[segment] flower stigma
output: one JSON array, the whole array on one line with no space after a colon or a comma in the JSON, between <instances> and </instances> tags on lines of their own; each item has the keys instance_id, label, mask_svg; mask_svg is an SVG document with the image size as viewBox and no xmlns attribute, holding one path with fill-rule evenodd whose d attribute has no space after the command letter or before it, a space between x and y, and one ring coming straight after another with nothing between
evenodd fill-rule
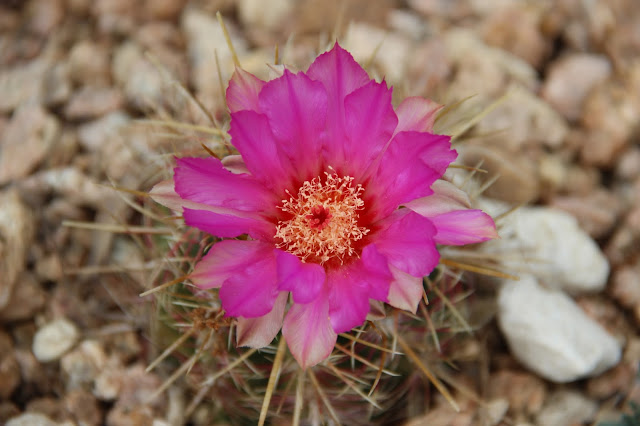
<instances>
[{"instance_id":1,"label":"flower stigma","mask_svg":"<svg viewBox=\"0 0 640 426\"><path fill-rule=\"evenodd\" d=\"M349 176L339 177L332 168L332 173L325 172L325 179L318 177L303 183L295 197L289 192L290 198L282 201L281 210L287 214L287 218L278 222L275 237L277 247L297 256L303 261L323 264L332 259L337 259L340 263L357 253L353 243L363 238L370 231L365 227L358 226L359 212L365 208L361 196L364 190L361 184L353 185L354 178Z\"/></svg>"}]
</instances>

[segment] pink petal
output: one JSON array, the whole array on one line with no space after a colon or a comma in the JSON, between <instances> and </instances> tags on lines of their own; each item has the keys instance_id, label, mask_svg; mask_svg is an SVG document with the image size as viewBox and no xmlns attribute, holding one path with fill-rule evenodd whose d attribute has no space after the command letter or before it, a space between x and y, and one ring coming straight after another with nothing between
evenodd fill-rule
<instances>
[{"instance_id":1,"label":"pink petal","mask_svg":"<svg viewBox=\"0 0 640 426\"><path fill-rule=\"evenodd\" d=\"M380 252L386 257L391 265L404 272L417 277L428 275L438 263L439 255L433 239L436 233L436 229L429 219L407 209L401 209L380 223L383 228L370 237L372 241Z\"/></svg>"},{"instance_id":2,"label":"pink petal","mask_svg":"<svg viewBox=\"0 0 640 426\"><path fill-rule=\"evenodd\" d=\"M224 168L235 174L244 174L242 173L251 174L247 167L241 155L229 155L221 159L221 162Z\"/></svg>"},{"instance_id":3,"label":"pink petal","mask_svg":"<svg viewBox=\"0 0 640 426\"><path fill-rule=\"evenodd\" d=\"M307 74L311 79L321 82L324 86L328 96L327 127L329 142L345 140L345 99L347 95L371 81L367 73L353 58L350 53L343 49L336 43L334 48L316 58L309 68ZM340 163L344 163L344 154L340 143L329 143L327 147L327 157L331 159L340 159ZM332 164L335 168L338 164Z\"/></svg>"},{"instance_id":4,"label":"pink petal","mask_svg":"<svg viewBox=\"0 0 640 426\"><path fill-rule=\"evenodd\" d=\"M283 333L291 353L303 369L310 367L326 359L331 353L335 345L337 338L329 320L329 306L327 294L324 290L313 302L306 304L293 304L286 316L283 326Z\"/></svg>"},{"instance_id":5,"label":"pink petal","mask_svg":"<svg viewBox=\"0 0 640 426\"><path fill-rule=\"evenodd\" d=\"M462 210L469 209L471 206L467 193L461 190L452 183L439 179L430 188L435 192L431 195L417 199L403 205L408 208L425 217L432 217L444 213L456 210Z\"/></svg>"},{"instance_id":6,"label":"pink petal","mask_svg":"<svg viewBox=\"0 0 640 426\"><path fill-rule=\"evenodd\" d=\"M416 313L418 305L422 297L423 291L423 277L415 277L400 270L392 266L389 266L394 278L390 286L388 298L388 303L394 307Z\"/></svg>"},{"instance_id":7,"label":"pink petal","mask_svg":"<svg viewBox=\"0 0 640 426\"><path fill-rule=\"evenodd\" d=\"M226 93L226 99L229 110L232 113L243 110L259 111L258 98L261 90L265 83L250 73L237 67L229 83Z\"/></svg>"},{"instance_id":8,"label":"pink petal","mask_svg":"<svg viewBox=\"0 0 640 426\"><path fill-rule=\"evenodd\" d=\"M398 121L391 102L392 90L383 84L372 81L348 95L345 99L345 139L330 139L326 145L334 146L333 151L343 150L345 156L334 160L327 158L327 163L333 166L344 174L354 176L362 176L369 166L381 153L391 138Z\"/></svg>"},{"instance_id":9,"label":"pink petal","mask_svg":"<svg viewBox=\"0 0 640 426\"><path fill-rule=\"evenodd\" d=\"M403 100L397 108L396 113L398 117L398 125L396 129L396 133L404 131L432 132L433 126L437 113L443 106L432 101L421 97L410 97Z\"/></svg>"},{"instance_id":10,"label":"pink petal","mask_svg":"<svg viewBox=\"0 0 640 426\"><path fill-rule=\"evenodd\" d=\"M183 215L186 224L195 227L212 235L224 238L234 238L244 234L249 234L252 238L267 241L271 241L275 233L275 225L263 218L255 214L237 211L229 211L222 213L206 210L195 210L184 208Z\"/></svg>"},{"instance_id":11,"label":"pink petal","mask_svg":"<svg viewBox=\"0 0 640 426\"><path fill-rule=\"evenodd\" d=\"M241 154L246 166L253 176L269 188L282 190L290 186L290 176L294 174L294 170L282 151L279 147L279 143L275 139L266 116L252 111L241 111L231 115L231 126L229 131L233 144Z\"/></svg>"},{"instance_id":12,"label":"pink petal","mask_svg":"<svg viewBox=\"0 0 640 426\"><path fill-rule=\"evenodd\" d=\"M219 207L183 199L174 191L174 183L172 179L158 183L151 191L151 197L157 202L177 211L182 212L187 224L198 228L213 235L225 238L232 238L246 233L257 239L270 240L275 233L275 226L258 213L241 211L226 207Z\"/></svg>"},{"instance_id":13,"label":"pink petal","mask_svg":"<svg viewBox=\"0 0 640 426\"><path fill-rule=\"evenodd\" d=\"M210 157L208 158L185 158L177 159L177 166L174 170L175 189L182 199L218 207L224 207L242 211L259 212L275 212L275 206L281 201L269 191L259 182L249 175L243 174L234 174L224 168L220 160Z\"/></svg>"},{"instance_id":14,"label":"pink petal","mask_svg":"<svg viewBox=\"0 0 640 426\"><path fill-rule=\"evenodd\" d=\"M330 309L329 313L331 325L336 333L346 332L357 326L360 326L365 320L370 307L369 303L368 284L360 279L356 279L343 269L328 272L328 284L331 290L330 297Z\"/></svg>"},{"instance_id":15,"label":"pink petal","mask_svg":"<svg viewBox=\"0 0 640 426\"><path fill-rule=\"evenodd\" d=\"M444 172L448 166L456 157L457 153L450 149L450 138L446 136L415 132L400 132L393 139L382 157L378 170L366 185L365 202L368 207L369 220L373 221L387 216L400 205L432 193L430 187Z\"/></svg>"},{"instance_id":16,"label":"pink petal","mask_svg":"<svg viewBox=\"0 0 640 426\"><path fill-rule=\"evenodd\" d=\"M245 256L240 268L236 268L233 273L228 276L219 291L219 295L222 306L228 316L252 318L259 317L271 312L279 292L277 285L277 273L276 262L272 247L267 244L262 244L259 249L250 256Z\"/></svg>"},{"instance_id":17,"label":"pink petal","mask_svg":"<svg viewBox=\"0 0 640 426\"><path fill-rule=\"evenodd\" d=\"M271 245L262 242L256 241L225 240L213 245L206 255L198 262L189 277L193 284L202 289L220 288L225 281L234 273L244 268L255 259L273 250Z\"/></svg>"},{"instance_id":18,"label":"pink petal","mask_svg":"<svg viewBox=\"0 0 640 426\"><path fill-rule=\"evenodd\" d=\"M387 259L378 252L375 246L370 245L364 248L360 259L344 267L329 271L327 275L327 280L330 291L330 317L333 328L337 333L347 331L362 324L365 320L370 308L369 298L386 301L392 276L387 265Z\"/></svg>"},{"instance_id":19,"label":"pink petal","mask_svg":"<svg viewBox=\"0 0 640 426\"><path fill-rule=\"evenodd\" d=\"M255 318L247 318L239 317L237 321L236 341L238 346L242 346L254 348L261 348L270 344L278 333L282 326L285 308L288 297L288 292L280 292L271 311L263 316Z\"/></svg>"},{"instance_id":20,"label":"pink petal","mask_svg":"<svg viewBox=\"0 0 640 426\"><path fill-rule=\"evenodd\" d=\"M175 192L173 179L169 179L160 182L153 187L149 193L151 198L158 203L174 211L182 212L184 202L176 192Z\"/></svg>"},{"instance_id":21,"label":"pink petal","mask_svg":"<svg viewBox=\"0 0 640 426\"><path fill-rule=\"evenodd\" d=\"M476 243L493 239L498 237L494 221L490 216L480 210L457 210L431 217L430 220L435 226L438 232L435 236L435 240L438 244L453 245L460 245Z\"/></svg>"},{"instance_id":22,"label":"pink petal","mask_svg":"<svg viewBox=\"0 0 640 426\"><path fill-rule=\"evenodd\" d=\"M325 272L323 267L317 264L311 263L304 263L296 256L281 250L276 250L278 284L280 290L284 290L291 291L294 302L302 304L312 302L318 295L324 285L325 279Z\"/></svg>"},{"instance_id":23,"label":"pink petal","mask_svg":"<svg viewBox=\"0 0 640 426\"><path fill-rule=\"evenodd\" d=\"M285 69L283 76L265 84L260 94L259 103L262 113L266 115L272 131L282 150L290 160L300 175L300 181L310 180L320 175L321 171L321 161L320 154L326 138L325 128L327 117L327 93L322 83L313 81L302 73L294 74Z\"/></svg>"}]
</instances>

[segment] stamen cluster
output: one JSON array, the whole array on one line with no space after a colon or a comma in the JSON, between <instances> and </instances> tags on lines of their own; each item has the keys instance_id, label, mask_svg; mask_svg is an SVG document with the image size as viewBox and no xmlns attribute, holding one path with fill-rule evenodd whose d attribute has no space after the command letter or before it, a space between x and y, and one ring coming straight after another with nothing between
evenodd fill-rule
<instances>
[{"instance_id":1,"label":"stamen cluster","mask_svg":"<svg viewBox=\"0 0 640 426\"><path fill-rule=\"evenodd\" d=\"M325 178L318 177L310 181L305 181L296 195L284 200L280 209L287 214L287 219L280 221L276 227L276 246L295 255L305 262L324 264L331 259L337 258L341 262L357 253L353 243L363 238L370 230L358 225L359 213L365 207L361 195L364 190L361 184L353 185L354 178L349 176L340 177L335 173L325 173Z\"/></svg>"}]
</instances>

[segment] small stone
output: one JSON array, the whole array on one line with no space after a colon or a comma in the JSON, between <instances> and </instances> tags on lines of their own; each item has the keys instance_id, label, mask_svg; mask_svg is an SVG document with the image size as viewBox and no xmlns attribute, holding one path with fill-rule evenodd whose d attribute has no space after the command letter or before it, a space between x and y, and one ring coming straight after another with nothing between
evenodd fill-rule
<instances>
[{"instance_id":1,"label":"small stone","mask_svg":"<svg viewBox=\"0 0 640 426\"><path fill-rule=\"evenodd\" d=\"M640 177L640 146L633 146L626 150L620 157L616 166L616 176L623 180L632 181Z\"/></svg>"},{"instance_id":2,"label":"small stone","mask_svg":"<svg viewBox=\"0 0 640 426\"><path fill-rule=\"evenodd\" d=\"M529 157L523 156L515 157L505 150L495 147L470 144L459 149L459 161L473 168L482 162L482 169L488 170L478 181L482 184L495 175L500 177L485 191L485 195L500 200L516 204L531 202L537 199L540 193L540 186L535 164Z\"/></svg>"},{"instance_id":3,"label":"small stone","mask_svg":"<svg viewBox=\"0 0 640 426\"><path fill-rule=\"evenodd\" d=\"M35 226L35 220L31 211L20 199L17 190L10 189L0 193L0 239L0 311L7 306L12 296L13 291L19 277L25 267L26 257L34 236Z\"/></svg>"},{"instance_id":4,"label":"small stone","mask_svg":"<svg viewBox=\"0 0 640 426\"><path fill-rule=\"evenodd\" d=\"M56 281L62 278L63 274L63 268L61 259L58 253L53 253L48 255L41 257L36 263L35 271L37 275L41 280L50 281Z\"/></svg>"},{"instance_id":5,"label":"small stone","mask_svg":"<svg viewBox=\"0 0 640 426\"><path fill-rule=\"evenodd\" d=\"M540 8L528 7L523 7L519 4L515 4L508 7L498 8L488 15L483 25L483 36L487 44L501 48L523 59L534 67L538 68L549 54L550 46L545 39L540 30L539 21Z\"/></svg>"},{"instance_id":6,"label":"small stone","mask_svg":"<svg viewBox=\"0 0 640 426\"><path fill-rule=\"evenodd\" d=\"M65 115L67 119L72 120L95 118L118 110L124 106L124 98L119 90L111 88L105 88L85 87L80 90L75 92L65 107Z\"/></svg>"},{"instance_id":7,"label":"small stone","mask_svg":"<svg viewBox=\"0 0 640 426\"><path fill-rule=\"evenodd\" d=\"M584 397L582 394L574 391L562 390L554 393L549 396L549 401L536 416L537 424L541 426L563 426L577 424L583 424L592 422L598 410L598 405L593 401Z\"/></svg>"},{"instance_id":8,"label":"small stone","mask_svg":"<svg viewBox=\"0 0 640 426\"><path fill-rule=\"evenodd\" d=\"M11 395L18 386L19 386L21 379L19 366L15 358L14 353L13 343L10 336L0 330L0 400L8 400Z\"/></svg>"},{"instance_id":9,"label":"small stone","mask_svg":"<svg viewBox=\"0 0 640 426\"><path fill-rule=\"evenodd\" d=\"M83 425L100 425L102 422L102 414L96 398L90 393L81 390L77 390L67 394L64 401L66 410L72 415L78 424Z\"/></svg>"},{"instance_id":10,"label":"small stone","mask_svg":"<svg viewBox=\"0 0 640 426\"><path fill-rule=\"evenodd\" d=\"M505 281L499 292L498 304L499 308L498 323L508 343L512 353L521 363L544 378L557 383L564 383L600 374L618 363L621 356L621 348L619 342L582 311L573 300L560 291L543 288L532 275L521 275L518 282Z\"/></svg>"},{"instance_id":11,"label":"small stone","mask_svg":"<svg viewBox=\"0 0 640 426\"><path fill-rule=\"evenodd\" d=\"M636 96L640 89L640 83L625 81L609 80L594 88L585 101L581 121L585 130L581 150L581 158L584 164L600 167L613 167L620 155L625 151L637 128L637 118L640 113L640 97Z\"/></svg>"},{"instance_id":12,"label":"small stone","mask_svg":"<svg viewBox=\"0 0 640 426\"><path fill-rule=\"evenodd\" d=\"M487 402L485 406L485 411L489 425L497 425L501 423L509 408L509 401L505 398L498 398Z\"/></svg>"},{"instance_id":13,"label":"small stone","mask_svg":"<svg viewBox=\"0 0 640 426\"><path fill-rule=\"evenodd\" d=\"M55 360L59 358L71 348L75 343L78 337L78 331L75 325L67 319L62 318L53 321L47 324L43 327L39 329L34 337L33 345L32 349L35 356L40 362L47 362Z\"/></svg>"},{"instance_id":14,"label":"small stone","mask_svg":"<svg viewBox=\"0 0 640 426\"><path fill-rule=\"evenodd\" d=\"M40 35L44 36L48 35L61 24L64 18L64 5L62 0L31 0L27 3L26 12L27 26L32 31Z\"/></svg>"},{"instance_id":15,"label":"small stone","mask_svg":"<svg viewBox=\"0 0 640 426\"><path fill-rule=\"evenodd\" d=\"M66 390L85 389L91 389L96 379L107 364L107 357L102 346L98 341L86 340L79 344L77 348L64 355L61 359L60 363L62 370L67 375Z\"/></svg>"},{"instance_id":16,"label":"small stone","mask_svg":"<svg viewBox=\"0 0 640 426\"><path fill-rule=\"evenodd\" d=\"M632 261L636 257L638 252L637 248L640 247L640 206L632 208L627 214L622 223L616 230L606 246L605 251L612 264L617 265Z\"/></svg>"},{"instance_id":17,"label":"small stone","mask_svg":"<svg viewBox=\"0 0 640 426\"><path fill-rule=\"evenodd\" d=\"M12 418L7 421L6 426L61 426L59 423L55 422L48 417L42 414L36 413L24 413Z\"/></svg>"},{"instance_id":18,"label":"small stone","mask_svg":"<svg viewBox=\"0 0 640 426\"><path fill-rule=\"evenodd\" d=\"M17 284L14 288L9 302L3 310L0 310L0 321L8 322L25 320L33 317L36 313L42 309L46 301L46 292L41 288L39 283L35 279L31 273L23 272L16 281Z\"/></svg>"},{"instance_id":19,"label":"small stone","mask_svg":"<svg viewBox=\"0 0 640 426\"><path fill-rule=\"evenodd\" d=\"M482 119L476 127L477 134L495 134L491 139L491 144L505 147L517 156L527 144L543 145L550 148L556 149L560 147L568 133L568 126L564 119L546 103L539 98L532 92L517 85L511 85L507 90L507 97Z\"/></svg>"},{"instance_id":20,"label":"small stone","mask_svg":"<svg viewBox=\"0 0 640 426\"><path fill-rule=\"evenodd\" d=\"M95 0L92 5L92 13L97 19L98 28L102 33L117 35L127 35L134 30L136 24L137 10L138 2L133 2L126 0Z\"/></svg>"},{"instance_id":21,"label":"small stone","mask_svg":"<svg viewBox=\"0 0 640 426\"><path fill-rule=\"evenodd\" d=\"M600 291L605 287L609 272L609 263L593 239L578 227L577 219L564 212L546 207L523 207L513 212L502 220L500 232L501 239L484 244L481 249L488 252L519 253L523 256L521 260L505 260L503 265L513 270L522 270L526 268L532 274L553 288L558 288L574 294Z\"/></svg>"},{"instance_id":22,"label":"small stone","mask_svg":"<svg viewBox=\"0 0 640 426\"><path fill-rule=\"evenodd\" d=\"M261 0L240 0L237 5L240 20L246 28L261 27L269 31L274 31L281 30L284 24L292 18L295 4L295 0L273 0L269 3L269 7L265 8Z\"/></svg>"},{"instance_id":23,"label":"small stone","mask_svg":"<svg viewBox=\"0 0 640 426\"><path fill-rule=\"evenodd\" d=\"M551 64L549 74L542 88L541 95L548 102L567 119L574 121L578 120L581 116L583 104L589 92L599 83L604 81L611 75L612 69L611 65L605 56L582 53L576 53L565 56Z\"/></svg>"},{"instance_id":24,"label":"small stone","mask_svg":"<svg viewBox=\"0 0 640 426\"><path fill-rule=\"evenodd\" d=\"M149 18L156 20L173 20L177 18L182 10L187 0L144 0L144 10Z\"/></svg>"},{"instance_id":25,"label":"small stone","mask_svg":"<svg viewBox=\"0 0 640 426\"><path fill-rule=\"evenodd\" d=\"M14 417L18 416L20 413L20 409L13 403L9 401L2 401L0 404L0 424L6 424L7 420Z\"/></svg>"},{"instance_id":26,"label":"small stone","mask_svg":"<svg viewBox=\"0 0 640 426\"><path fill-rule=\"evenodd\" d=\"M634 377L636 377L638 370L637 358L631 363L627 362L623 362L610 370L597 377L589 379L586 384L586 390L589 397L599 400L604 400L611 397L616 394L625 394L633 385Z\"/></svg>"},{"instance_id":27,"label":"small stone","mask_svg":"<svg viewBox=\"0 0 640 426\"><path fill-rule=\"evenodd\" d=\"M109 114L98 119L83 125L78 128L78 133L80 144L87 150L95 152L100 152L110 140L118 137L119 133L130 121L129 116L121 111L117 111Z\"/></svg>"},{"instance_id":28,"label":"small stone","mask_svg":"<svg viewBox=\"0 0 640 426\"><path fill-rule=\"evenodd\" d=\"M507 406L512 413L519 413L532 414L538 412L542 406L547 394L545 383L537 377L527 372L507 369L502 369L490 376L488 386L488 394L492 398L497 398L498 401L507 401ZM518 389L518 392L513 392L514 389Z\"/></svg>"},{"instance_id":29,"label":"small stone","mask_svg":"<svg viewBox=\"0 0 640 426\"><path fill-rule=\"evenodd\" d=\"M41 56L36 59L24 64L9 68L0 69L0 104L0 112L10 112L28 101L35 102L40 101L43 96L43 86L42 82L50 66L50 58Z\"/></svg>"},{"instance_id":30,"label":"small stone","mask_svg":"<svg viewBox=\"0 0 640 426\"><path fill-rule=\"evenodd\" d=\"M83 85L94 85L97 87L102 87L110 84L110 52L103 45L87 40L79 40L70 50L68 61L70 79L78 84Z\"/></svg>"},{"instance_id":31,"label":"small stone","mask_svg":"<svg viewBox=\"0 0 640 426\"><path fill-rule=\"evenodd\" d=\"M366 23L358 22L352 22L348 27L344 42L344 46L354 57L360 63L366 63L373 58L373 64L378 67L379 74L392 84L401 82L405 76L408 63L412 47L410 41L405 37L396 33L390 33L384 29L375 27Z\"/></svg>"},{"instance_id":32,"label":"small stone","mask_svg":"<svg viewBox=\"0 0 640 426\"><path fill-rule=\"evenodd\" d=\"M516 84L530 90L536 89L538 82L535 69L521 59L503 50L488 46L471 31L466 29L454 29L446 32L443 39L445 44L447 53L455 71L453 78L447 89L447 96L451 101L465 99L474 94L483 100L490 99L495 99L504 93L504 88Z\"/></svg>"},{"instance_id":33,"label":"small stone","mask_svg":"<svg viewBox=\"0 0 640 426\"><path fill-rule=\"evenodd\" d=\"M562 196L553 198L549 204L549 206L569 213L577 219L580 227L586 231L592 238L599 238L608 234L617 222L622 212L623 208L618 198L610 192L599 189L586 196Z\"/></svg>"},{"instance_id":34,"label":"small stone","mask_svg":"<svg viewBox=\"0 0 640 426\"><path fill-rule=\"evenodd\" d=\"M26 105L16 111L6 128L0 140L0 184L19 179L29 175L42 161L54 146L60 134L61 127L57 119L38 105Z\"/></svg>"},{"instance_id":35,"label":"small stone","mask_svg":"<svg viewBox=\"0 0 640 426\"><path fill-rule=\"evenodd\" d=\"M625 308L632 309L638 311L640 306L640 262L634 266L626 265L617 269L612 279L611 294L616 301ZM640 321L640 316L636 319Z\"/></svg>"},{"instance_id":36,"label":"small stone","mask_svg":"<svg viewBox=\"0 0 640 426\"><path fill-rule=\"evenodd\" d=\"M129 41L124 43L115 50L112 66L112 73L117 84L123 89L126 98L129 103L135 107L143 109L149 106L162 104L164 94L164 85L163 78L160 74L158 69L145 57L142 48L135 43Z\"/></svg>"}]
</instances>

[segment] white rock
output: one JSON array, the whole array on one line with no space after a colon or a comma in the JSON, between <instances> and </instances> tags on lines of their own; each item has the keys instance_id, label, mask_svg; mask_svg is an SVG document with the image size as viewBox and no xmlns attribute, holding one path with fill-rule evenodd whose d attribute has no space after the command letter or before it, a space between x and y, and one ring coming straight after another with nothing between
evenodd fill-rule
<instances>
[{"instance_id":1,"label":"white rock","mask_svg":"<svg viewBox=\"0 0 640 426\"><path fill-rule=\"evenodd\" d=\"M78 331L75 325L67 319L62 318L53 321L38 330L35 334L32 349L34 355L39 361L44 362L52 361L59 358L71 348L75 343L78 337Z\"/></svg>"},{"instance_id":2,"label":"white rock","mask_svg":"<svg viewBox=\"0 0 640 426\"><path fill-rule=\"evenodd\" d=\"M31 413L27 412L11 418L7 421L6 426L60 426L60 424L52 420L46 416L42 414L38 413Z\"/></svg>"},{"instance_id":3,"label":"white rock","mask_svg":"<svg viewBox=\"0 0 640 426\"><path fill-rule=\"evenodd\" d=\"M295 0L271 0L266 8L263 0L239 0L237 5L240 19L245 26L250 28L256 26L265 28L272 31L281 29L288 19L292 18L293 11L295 4Z\"/></svg>"},{"instance_id":4,"label":"white rock","mask_svg":"<svg viewBox=\"0 0 640 426\"><path fill-rule=\"evenodd\" d=\"M187 8L182 15L181 26L187 40L188 53L191 67L191 79L196 89L200 92L219 95L219 85L216 61L217 56L222 71L224 83L229 79L234 68L232 54L227 45L223 31L215 17L195 9ZM246 41L236 36L227 20L226 24L229 30L233 46L239 56L243 55L247 49Z\"/></svg>"},{"instance_id":5,"label":"white rock","mask_svg":"<svg viewBox=\"0 0 640 426\"><path fill-rule=\"evenodd\" d=\"M406 70L411 52L411 43L409 39L397 33L390 33L383 29L365 23L353 22L348 27L344 40L344 45L352 54L359 63L364 65L374 58L373 63L378 66L386 80L393 84L402 81L406 74Z\"/></svg>"},{"instance_id":6,"label":"white rock","mask_svg":"<svg viewBox=\"0 0 640 426\"><path fill-rule=\"evenodd\" d=\"M506 216L500 223L500 238L483 246L482 250L506 255L503 264L507 269L515 271L523 270L535 276L549 286L562 289L572 294L601 291L606 284L609 272L609 265L606 258L592 238L578 226L577 220L567 213L554 209L542 207L521 208Z\"/></svg>"},{"instance_id":7,"label":"white rock","mask_svg":"<svg viewBox=\"0 0 640 426\"><path fill-rule=\"evenodd\" d=\"M563 390L556 392L549 397L548 402L536 416L536 424L540 426L562 426L572 424L579 424L590 423L598 410L597 404L593 401L588 399L583 395L574 391Z\"/></svg>"},{"instance_id":8,"label":"white rock","mask_svg":"<svg viewBox=\"0 0 640 426\"><path fill-rule=\"evenodd\" d=\"M597 375L617 364L621 356L621 347L617 340L607 333L602 327L583 312L572 299L560 291L543 288L531 275L522 275L519 281L506 281L499 291L498 306L498 322L513 354L522 364L546 379L559 383L569 382L582 378Z\"/></svg>"}]
</instances>

